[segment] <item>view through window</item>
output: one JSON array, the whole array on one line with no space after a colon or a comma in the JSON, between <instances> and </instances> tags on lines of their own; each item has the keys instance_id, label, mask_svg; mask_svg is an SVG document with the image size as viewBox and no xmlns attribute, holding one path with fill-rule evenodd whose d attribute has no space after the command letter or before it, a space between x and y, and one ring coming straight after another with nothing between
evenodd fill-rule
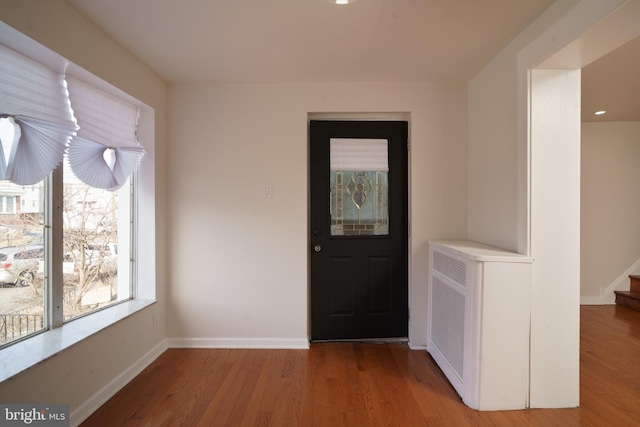
<instances>
[{"instance_id":1,"label":"view through window","mask_svg":"<svg viewBox=\"0 0 640 427\"><path fill-rule=\"evenodd\" d=\"M69 320L115 302L131 298L129 266L129 231L130 218L129 199L129 186L127 182L120 190L115 192L94 188L83 183L74 176L65 159L64 176L63 217L63 251L64 299L63 311L65 320Z\"/></svg>"},{"instance_id":2,"label":"view through window","mask_svg":"<svg viewBox=\"0 0 640 427\"><path fill-rule=\"evenodd\" d=\"M0 346L45 328L44 255L44 182L29 186L21 186L2 180L0 186ZM19 132L12 121L7 118L0 118L0 139L2 143L3 157L8 158L14 139Z\"/></svg>"},{"instance_id":3,"label":"view through window","mask_svg":"<svg viewBox=\"0 0 640 427\"><path fill-rule=\"evenodd\" d=\"M53 287L63 287L63 301L51 303L63 307L63 319L67 321L109 305L132 297L130 266L131 206L131 190L128 182L115 192L90 187L75 178L64 160L62 194L49 194L44 181L34 185L24 186L0 180L0 346L4 345L49 328L47 320L50 308L46 303ZM53 242L53 251L62 251L63 279L59 284L48 277L45 230L46 221L45 208L48 197L55 203L62 203L62 242ZM9 118L0 118L0 136L5 160L10 154L11 146L19 130Z\"/></svg>"}]
</instances>

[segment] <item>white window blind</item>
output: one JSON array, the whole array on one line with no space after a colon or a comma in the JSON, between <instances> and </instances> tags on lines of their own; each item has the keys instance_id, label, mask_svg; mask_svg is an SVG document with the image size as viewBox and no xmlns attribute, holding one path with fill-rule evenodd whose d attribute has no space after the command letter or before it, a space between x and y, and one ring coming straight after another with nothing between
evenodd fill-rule
<instances>
[{"instance_id":1,"label":"white window blind","mask_svg":"<svg viewBox=\"0 0 640 427\"><path fill-rule=\"evenodd\" d=\"M21 185L30 185L39 182L51 173L62 161L67 143L77 128L70 110L63 75L5 46L0 44L0 117L11 117L19 129L13 141L3 143L12 145L9 150L0 150L0 180L8 180Z\"/></svg>"},{"instance_id":2,"label":"white window blind","mask_svg":"<svg viewBox=\"0 0 640 427\"><path fill-rule=\"evenodd\" d=\"M79 127L77 134L70 142L67 154L72 171L79 179L91 186L114 191L120 188L138 165L144 154L144 148L137 142L136 131L139 108L83 82L73 78L68 78L68 86L70 102Z\"/></svg>"},{"instance_id":3,"label":"white window blind","mask_svg":"<svg viewBox=\"0 0 640 427\"><path fill-rule=\"evenodd\" d=\"M330 169L333 171L388 171L388 140L384 139L359 139L337 138L330 138Z\"/></svg>"}]
</instances>

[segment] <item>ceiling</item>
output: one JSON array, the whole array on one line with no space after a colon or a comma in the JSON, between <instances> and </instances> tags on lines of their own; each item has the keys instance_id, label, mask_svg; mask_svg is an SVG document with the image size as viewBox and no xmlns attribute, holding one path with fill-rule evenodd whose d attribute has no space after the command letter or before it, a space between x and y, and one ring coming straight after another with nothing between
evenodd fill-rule
<instances>
[{"instance_id":1,"label":"ceiling","mask_svg":"<svg viewBox=\"0 0 640 427\"><path fill-rule=\"evenodd\" d=\"M632 40L582 69L582 121L640 121L640 37ZM594 113L600 110L606 110L607 114L595 117Z\"/></svg>"},{"instance_id":2,"label":"ceiling","mask_svg":"<svg viewBox=\"0 0 640 427\"><path fill-rule=\"evenodd\" d=\"M352 82L377 81L468 81L512 39L554 2L549 0L361 0L349 5L335 5L323 0L66 0L77 10L169 82ZM583 69L583 114L585 120L640 120L639 90L640 54L640 43L636 41ZM595 117L590 113L598 109L608 109L607 116ZM631 68L626 65L631 58L635 59ZM632 90L627 84L634 81Z\"/></svg>"},{"instance_id":3,"label":"ceiling","mask_svg":"<svg viewBox=\"0 0 640 427\"><path fill-rule=\"evenodd\" d=\"M476 73L516 35L547 8L554 0L362 0L346 5L335 5L323 0L66 0L74 7L169 82L305 82L467 80Z\"/></svg>"}]
</instances>

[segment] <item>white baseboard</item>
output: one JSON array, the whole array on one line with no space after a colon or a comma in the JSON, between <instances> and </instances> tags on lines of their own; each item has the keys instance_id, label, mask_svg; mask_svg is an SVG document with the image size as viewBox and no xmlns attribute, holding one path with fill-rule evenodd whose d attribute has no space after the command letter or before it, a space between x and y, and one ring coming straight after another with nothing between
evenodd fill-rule
<instances>
[{"instance_id":1,"label":"white baseboard","mask_svg":"<svg viewBox=\"0 0 640 427\"><path fill-rule=\"evenodd\" d=\"M227 348L250 349L309 349L309 340L305 338L167 338L169 348Z\"/></svg>"},{"instance_id":2,"label":"white baseboard","mask_svg":"<svg viewBox=\"0 0 640 427\"><path fill-rule=\"evenodd\" d=\"M422 350L427 351L427 346L426 344L422 345L414 345L410 340L408 344L410 350Z\"/></svg>"},{"instance_id":3,"label":"white baseboard","mask_svg":"<svg viewBox=\"0 0 640 427\"><path fill-rule=\"evenodd\" d=\"M630 282L629 275L640 275L640 260L638 260L626 270L608 286L605 288L601 289L601 296L581 296L580 301L580 305L606 305L615 304L615 295L614 291L619 290L629 290Z\"/></svg>"},{"instance_id":4,"label":"white baseboard","mask_svg":"<svg viewBox=\"0 0 640 427\"><path fill-rule=\"evenodd\" d=\"M611 298L600 297L590 296L581 296L580 301L580 305L610 305L615 304L615 294L613 294L614 297L612 301Z\"/></svg>"},{"instance_id":5,"label":"white baseboard","mask_svg":"<svg viewBox=\"0 0 640 427\"><path fill-rule=\"evenodd\" d=\"M168 349L167 340L162 341L111 381L77 408L70 414L70 426L78 426L126 385L162 354Z\"/></svg>"}]
</instances>

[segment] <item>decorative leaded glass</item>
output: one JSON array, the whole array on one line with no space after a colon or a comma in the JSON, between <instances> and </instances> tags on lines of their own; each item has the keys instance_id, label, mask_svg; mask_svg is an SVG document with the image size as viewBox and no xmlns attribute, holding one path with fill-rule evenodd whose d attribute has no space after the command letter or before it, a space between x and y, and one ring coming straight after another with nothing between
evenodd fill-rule
<instances>
[{"instance_id":1,"label":"decorative leaded glass","mask_svg":"<svg viewBox=\"0 0 640 427\"><path fill-rule=\"evenodd\" d=\"M331 143L330 200L331 236L364 236L387 235L389 231L388 192L388 140L354 139L332 139Z\"/></svg>"}]
</instances>

